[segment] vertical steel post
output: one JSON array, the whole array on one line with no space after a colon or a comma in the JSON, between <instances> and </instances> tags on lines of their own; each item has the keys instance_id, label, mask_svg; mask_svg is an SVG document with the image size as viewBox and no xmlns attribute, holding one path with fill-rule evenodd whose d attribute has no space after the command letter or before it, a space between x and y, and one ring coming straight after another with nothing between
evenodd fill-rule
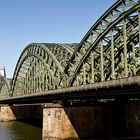
<instances>
[{"instance_id":1,"label":"vertical steel post","mask_svg":"<svg viewBox=\"0 0 140 140\"><path fill-rule=\"evenodd\" d=\"M91 33L90 38L90 42L92 45L93 41L93 35Z\"/></svg>"},{"instance_id":2,"label":"vertical steel post","mask_svg":"<svg viewBox=\"0 0 140 140\"><path fill-rule=\"evenodd\" d=\"M104 41L100 40L100 51L101 65L101 81L104 81L104 66L103 53L103 42ZM100 33L102 33L102 24L100 24Z\"/></svg>"},{"instance_id":3,"label":"vertical steel post","mask_svg":"<svg viewBox=\"0 0 140 140\"><path fill-rule=\"evenodd\" d=\"M38 60L36 58L36 67L35 71L36 75L35 82L35 91L38 92Z\"/></svg>"},{"instance_id":4,"label":"vertical steel post","mask_svg":"<svg viewBox=\"0 0 140 140\"><path fill-rule=\"evenodd\" d=\"M140 8L138 11L138 24L139 36L139 51L140 49Z\"/></svg>"},{"instance_id":5,"label":"vertical steel post","mask_svg":"<svg viewBox=\"0 0 140 140\"><path fill-rule=\"evenodd\" d=\"M133 63L134 63L133 68L133 72L135 76L136 74L136 62L135 49L135 45L133 41L132 43L132 51ZM134 32L134 26L132 24L131 28L132 30L132 36Z\"/></svg>"},{"instance_id":6,"label":"vertical steel post","mask_svg":"<svg viewBox=\"0 0 140 140\"><path fill-rule=\"evenodd\" d=\"M111 61L112 65L111 63L112 67L111 65L112 69L112 75L111 75L114 79L115 69L114 62L115 64L114 59L114 37L113 30L111 30ZM111 12L110 17L110 21L113 22L113 17Z\"/></svg>"},{"instance_id":7,"label":"vertical steel post","mask_svg":"<svg viewBox=\"0 0 140 140\"><path fill-rule=\"evenodd\" d=\"M36 94L36 59L34 59L34 91Z\"/></svg>"},{"instance_id":8,"label":"vertical steel post","mask_svg":"<svg viewBox=\"0 0 140 140\"><path fill-rule=\"evenodd\" d=\"M124 46L124 71L125 77L128 77L128 70L127 57L127 38L126 25L126 19L124 19L123 22L123 32ZM127 10L126 9L126 6L124 2L123 4L123 11Z\"/></svg>"},{"instance_id":9,"label":"vertical steel post","mask_svg":"<svg viewBox=\"0 0 140 140\"><path fill-rule=\"evenodd\" d=\"M31 92L34 93L34 80L33 67L34 67L33 60L35 58L32 58L31 67Z\"/></svg>"},{"instance_id":10,"label":"vertical steel post","mask_svg":"<svg viewBox=\"0 0 140 140\"><path fill-rule=\"evenodd\" d=\"M55 75L53 75L53 84L52 82L53 86L53 89L55 89L56 81ZM53 65L52 63L53 67L53 68L52 72L55 73L55 63L53 61Z\"/></svg>"},{"instance_id":11,"label":"vertical steel post","mask_svg":"<svg viewBox=\"0 0 140 140\"><path fill-rule=\"evenodd\" d=\"M83 67L83 76L84 84L86 84L86 67L84 62Z\"/></svg>"},{"instance_id":12,"label":"vertical steel post","mask_svg":"<svg viewBox=\"0 0 140 140\"><path fill-rule=\"evenodd\" d=\"M94 76L95 78L94 65L94 55L95 55L92 51L91 56L91 75L92 73L91 78L92 78L91 82L95 82Z\"/></svg>"}]
</instances>

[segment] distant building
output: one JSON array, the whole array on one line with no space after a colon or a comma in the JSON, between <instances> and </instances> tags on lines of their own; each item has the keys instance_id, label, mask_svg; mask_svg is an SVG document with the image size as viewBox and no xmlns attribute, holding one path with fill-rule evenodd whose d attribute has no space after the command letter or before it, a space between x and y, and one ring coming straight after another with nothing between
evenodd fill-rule
<instances>
[{"instance_id":1,"label":"distant building","mask_svg":"<svg viewBox=\"0 0 140 140\"><path fill-rule=\"evenodd\" d=\"M5 78L6 78L6 74L5 67L2 68L4 69L0 69L0 83L4 77Z\"/></svg>"}]
</instances>

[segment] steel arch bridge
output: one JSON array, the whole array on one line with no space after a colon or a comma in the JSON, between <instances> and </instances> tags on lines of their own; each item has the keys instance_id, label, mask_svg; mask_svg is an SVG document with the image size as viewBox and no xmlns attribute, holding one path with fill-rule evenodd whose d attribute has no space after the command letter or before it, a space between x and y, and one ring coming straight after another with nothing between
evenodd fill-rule
<instances>
[{"instance_id":1,"label":"steel arch bridge","mask_svg":"<svg viewBox=\"0 0 140 140\"><path fill-rule=\"evenodd\" d=\"M28 45L23 51L17 63L13 77L12 81L9 84L6 79L1 83L0 88L0 96L4 98L8 96L13 97L31 95L38 93L42 93L53 90L72 87L74 86L85 85L118 79L121 79L127 77L133 77L140 76L140 0L118 0L115 4L110 7L97 21L90 29L87 33L83 38L79 44L60 44L38 43L33 43Z\"/></svg>"}]
</instances>

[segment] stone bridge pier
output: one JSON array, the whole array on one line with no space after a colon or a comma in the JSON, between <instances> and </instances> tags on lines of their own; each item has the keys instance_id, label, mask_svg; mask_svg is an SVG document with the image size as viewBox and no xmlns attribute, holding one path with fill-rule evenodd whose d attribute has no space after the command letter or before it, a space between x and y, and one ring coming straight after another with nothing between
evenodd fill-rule
<instances>
[{"instance_id":1,"label":"stone bridge pier","mask_svg":"<svg viewBox=\"0 0 140 140\"><path fill-rule=\"evenodd\" d=\"M140 101L130 100L118 100L113 102L89 106L69 106L65 107L57 104L43 106L43 127L42 134L43 140L54 139L90 139L97 138L128 137L135 137L135 136L139 137L140 135Z\"/></svg>"},{"instance_id":2,"label":"stone bridge pier","mask_svg":"<svg viewBox=\"0 0 140 140\"><path fill-rule=\"evenodd\" d=\"M1 122L10 121L21 120L33 118L38 119L42 119L42 107L40 106L35 106L31 105L25 106L19 106L7 105L4 105L0 106L0 120Z\"/></svg>"},{"instance_id":3,"label":"stone bridge pier","mask_svg":"<svg viewBox=\"0 0 140 140\"><path fill-rule=\"evenodd\" d=\"M112 108L110 107L93 107L89 106L75 107L63 107L59 105L54 105L52 106L44 106L43 111L43 140L52 139L86 139L84 138L88 139L100 136L100 134L111 134L112 132Z\"/></svg>"},{"instance_id":4,"label":"stone bridge pier","mask_svg":"<svg viewBox=\"0 0 140 140\"><path fill-rule=\"evenodd\" d=\"M102 103L93 105L85 105L67 106L63 106L59 104L47 104L40 106L10 106L6 105L0 107L0 121L10 121L31 118L38 118L42 119L42 138L43 140L54 139L86 139L101 138L124 137L129 137L140 136L140 101L138 100L117 100L115 101L106 103Z\"/></svg>"}]
</instances>

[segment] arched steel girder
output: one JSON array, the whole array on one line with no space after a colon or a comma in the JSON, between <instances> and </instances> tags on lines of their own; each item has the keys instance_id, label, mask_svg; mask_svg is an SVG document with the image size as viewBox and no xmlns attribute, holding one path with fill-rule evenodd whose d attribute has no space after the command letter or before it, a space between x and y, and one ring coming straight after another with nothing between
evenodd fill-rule
<instances>
[{"instance_id":1,"label":"arched steel girder","mask_svg":"<svg viewBox=\"0 0 140 140\"><path fill-rule=\"evenodd\" d=\"M46 46L40 43L35 43L31 44L34 46L34 45L43 49L43 51L44 49L46 53L50 56L57 66L59 70L63 73L64 73L64 71L63 67L62 67L57 59ZM29 47L31 45L30 43Z\"/></svg>"},{"instance_id":2,"label":"arched steel girder","mask_svg":"<svg viewBox=\"0 0 140 140\"><path fill-rule=\"evenodd\" d=\"M33 66L29 65L28 68L26 66L27 71L24 71L26 72L20 70L17 77L14 87L15 88L19 88L17 89L19 90L17 96L18 94L18 97L20 92L20 95L25 94L31 94L31 89L32 91L34 90L33 94L36 91L33 89L37 88L33 85L31 85L29 81L26 80L30 77L31 77L30 80L31 80L34 82L36 81L33 81L37 76L40 76L41 78L41 75L35 74L34 73L34 70L33 72L32 67L36 68ZM39 69L39 73L40 71L42 75L43 73L44 71L42 70L47 70L49 75L49 76L53 77L54 80L55 76L54 78L55 74L52 70L51 70L49 65L46 63L45 62L42 58L34 54L31 54L25 57L23 62L25 62L25 61L29 59L27 58L32 58L32 62L34 58L37 58L37 62L39 59L40 61L43 65L44 66L40 68L42 69ZM43 81L38 81L38 83L43 83L45 81L41 80ZM29 85L31 86L32 87L27 89L27 86L28 84ZM14 88L13 90L13 96L15 96ZM30 74L33 73L34 75L33 76L32 78ZM27 79L27 75L29 72L29 76ZM26 83L27 84L26 87L25 85L25 81ZM22 70L22 66L21 64L21 68ZM41 90L38 92L42 92ZM28 70L32 69L31 70L31 71ZM25 89L23 88L24 86L25 88Z\"/></svg>"},{"instance_id":3,"label":"arched steel girder","mask_svg":"<svg viewBox=\"0 0 140 140\"><path fill-rule=\"evenodd\" d=\"M79 44L74 43L70 44L56 44L52 43L48 45L48 43L43 43L43 45L45 45L52 53L57 59L63 68L65 68L65 67L67 64L69 60L69 59L72 55L74 51L78 45Z\"/></svg>"},{"instance_id":4,"label":"arched steel girder","mask_svg":"<svg viewBox=\"0 0 140 140\"><path fill-rule=\"evenodd\" d=\"M0 98L5 98L11 96L10 89L10 80L9 80L5 78L3 79L2 80L0 84Z\"/></svg>"},{"instance_id":5,"label":"arched steel girder","mask_svg":"<svg viewBox=\"0 0 140 140\"><path fill-rule=\"evenodd\" d=\"M108 32L113 31L114 27L119 29L120 28L116 26L116 25L123 20L126 20L124 19L128 17L126 16L133 14L133 12L134 12L140 8L140 3L135 3L133 7L126 11L124 10L124 11L124 13L123 13L116 19L108 25L108 29L107 27L102 33L101 31L99 35L98 36L98 37L93 43L88 46L84 48L84 51L82 55L81 54L80 52L79 52L73 56L72 57L70 60L70 62L72 61L73 63L69 63L69 64L71 67L69 69L70 74L68 74L72 76L69 76L71 80L70 81L69 86L73 86L72 85L76 77L76 75L82 66L84 62L85 62L91 51L93 51L93 49L99 45L97 45L101 40L105 39L105 36ZM72 66L73 68L75 64L75 67L72 71ZM104 81L104 78L101 78L102 81ZM126 24L127 23L124 23L125 25L122 26L126 26ZM75 58L72 60L71 60L74 56ZM66 71L67 69L69 67L66 67ZM124 7L123 7L123 9L126 9ZM100 30L102 31L102 29L98 29ZM78 61L75 60L77 59ZM103 65L102 68L103 70ZM126 66L125 67L127 70ZM124 52L126 53L128 52ZM128 54L124 54L126 55ZM125 45L126 47L126 44Z\"/></svg>"},{"instance_id":6,"label":"arched steel girder","mask_svg":"<svg viewBox=\"0 0 140 140\"><path fill-rule=\"evenodd\" d=\"M60 73L59 76L60 74L60 79L61 79L66 80L66 74L65 76L63 68L60 64L57 59L51 51L46 47L50 45L50 44L45 45L34 43L29 45L28 45L24 50L19 59L14 73L12 84L12 93L14 93L14 89L16 88L16 82L18 78L19 74L20 73L24 73L24 77L25 75L25 74L30 68L30 62L31 62L33 57L35 57L43 63L46 68L47 65L47 69L51 69L52 65L52 61L54 63L53 65L55 64L54 68L55 70L53 74L51 75L54 76L56 75L58 78L58 73ZM62 81L63 80L59 80L58 82L57 80L57 87L63 84ZM25 72L22 72L21 68L22 69L26 69ZM50 59L50 64L47 64L47 60L48 62ZM64 83L68 83L65 81L64 81ZM24 83L20 84L21 85ZM20 77L19 79L21 79Z\"/></svg>"},{"instance_id":7,"label":"arched steel girder","mask_svg":"<svg viewBox=\"0 0 140 140\"><path fill-rule=\"evenodd\" d=\"M123 34L123 29L119 28L117 28L117 33L112 34L112 31L111 33L111 37L110 37L111 39L113 34L113 39L108 40L104 46L103 53L104 51L103 57L104 55L104 71L106 71L105 74L106 72L105 80L116 79L119 77L115 76L115 71L119 66L121 62L120 60L121 56L120 56L123 51L122 47L123 48L122 44L121 44L117 42L121 42L122 37L121 34ZM126 24L126 27L127 33L130 33L126 36L130 39L127 40L127 52L130 57L131 56L131 59L133 59L133 62L134 63L136 63L135 59L136 57L134 59L135 52L132 52L132 45L131 45L134 39L135 32L131 32L131 31L133 27L133 31L138 25L138 16L137 16L132 19L128 19L131 20L131 21ZM91 56L93 57L93 53L95 58L92 58L97 63L95 68L95 65L94 67L94 72L99 73L98 78L99 79L91 78L93 79L89 82L88 80L88 83L95 82L99 82L101 80L100 67L99 69L101 61L100 58L100 50L97 49L97 46L94 50L93 48L92 54L90 51L90 57L88 54L88 57L86 61L85 62L85 64L87 64L89 68L88 73L92 73L93 75L93 72L91 72L93 69L90 62L87 61L89 58L89 56L91 61ZM136 69L133 69L130 73L130 68L129 70L129 74L134 75L136 75ZM135 66L129 62L129 66L127 67L130 67L130 63L132 68L137 67ZM139 43L135 41L135 43L133 43L133 45ZM112 52L114 53L112 58ZM97 56L96 58L95 56L95 52ZM136 53L137 55L138 58L138 53ZM112 44L112 40L114 41ZM113 49L112 51L112 47L113 45ZM131 55L134 55L133 56L133 58L132 57ZM114 60L111 59L113 58ZM98 67L96 66L99 65ZM94 75L90 76L91 77ZM129 59L130 62L130 58ZM138 32L137 33L138 35ZM115 62L112 62L113 61ZM115 66L112 66L113 65ZM115 68L112 68L113 67Z\"/></svg>"},{"instance_id":8,"label":"arched steel girder","mask_svg":"<svg viewBox=\"0 0 140 140\"><path fill-rule=\"evenodd\" d=\"M84 65L77 74L75 80L73 84L75 85L73 86L83 84L87 84L101 81L101 77L100 74L96 76L99 76L98 79L95 79L94 77L94 82L92 78L92 73L91 71L92 67L88 65L85 65L85 66ZM123 78L118 76L116 77L111 77L111 62L110 60L107 64L107 65L105 69L107 71L106 74L105 80L109 80L114 79ZM140 68L138 65L136 68L136 66L132 64L133 65L128 64L130 65L128 66L132 68L128 70L131 71L129 70L133 70L130 72L130 76L132 76L139 75L140 73ZM118 67L119 69L120 59L122 59L117 57L123 52L121 51L119 52L114 56L115 62L116 60L115 65L115 69L116 71ZM135 42L133 42L133 45L138 44L138 32L136 37L135 35L133 38ZM126 44L130 45L129 48L131 48L132 47L131 42L127 41L129 42ZM137 48L137 56L139 56L140 52ZM100 69L99 66L95 69L98 70L95 72L99 71L98 73L100 73L99 69ZM83 69L85 69L85 72L81 71ZM84 64L88 64L86 61ZM88 68L84 68L87 66L88 66ZM78 76L80 75L82 74L82 76ZM134 39L136 38L137 40ZM120 74L122 71L121 69L121 71ZM81 78L78 77L83 77ZM97 58L96 59L97 61Z\"/></svg>"},{"instance_id":9,"label":"arched steel girder","mask_svg":"<svg viewBox=\"0 0 140 140\"><path fill-rule=\"evenodd\" d=\"M64 70L63 69L55 57L44 45L36 43L31 43L33 44L29 44L23 51L22 54L21 54L16 66L13 78L13 82L15 79L16 76L17 78L17 74L20 67L23 63L24 59L24 55L28 56L30 52L28 52L28 50L29 48L34 46L35 47L39 47L43 49L44 51L45 49L45 51L54 61L58 67L61 72L63 73Z\"/></svg>"},{"instance_id":10,"label":"arched steel girder","mask_svg":"<svg viewBox=\"0 0 140 140\"><path fill-rule=\"evenodd\" d=\"M104 31L110 24L110 23L115 21L122 13L126 11L130 8L134 6L135 4L139 3L139 0L119 0L107 10L97 21L90 29L81 41L76 49L69 62L65 69L66 73L68 73L68 71L71 65L76 58L76 53L79 52L80 54L81 49L86 47L84 45L86 44L87 47L91 47L90 46L93 42L94 41L97 39L100 34L102 32L104 32ZM102 31L100 32L100 26L103 25Z\"/></svg>"},{"instance_id":11,"label":"arched steel girder","mask_svg":"<svg viewBox=\"0 0 140 140\"><path fill-rule=\"evenodd\" d=\"M48 43L41 43L46 46L47 46L48 49L52 52L54 51L50 49L52 49L56 47L60 47L61 49L65 49L67 53L68 52L70 52L68 53L73 54L74 50L72 46L74 46L74 48L77 44L78 43L68 44L62 44Z\"/></svg>"}]
</instances>

